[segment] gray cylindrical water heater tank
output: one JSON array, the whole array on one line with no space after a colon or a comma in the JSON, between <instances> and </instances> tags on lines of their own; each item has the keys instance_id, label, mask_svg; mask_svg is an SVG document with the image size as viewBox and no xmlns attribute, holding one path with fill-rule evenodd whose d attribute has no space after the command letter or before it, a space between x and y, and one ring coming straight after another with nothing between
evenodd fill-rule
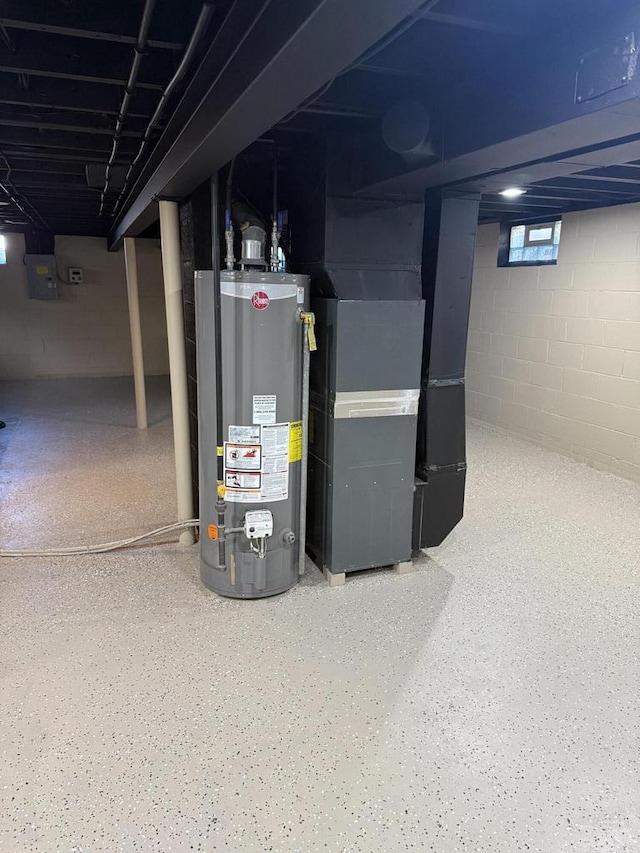
<instances>
[{"instance_id":1,"label":"gray cylindrical water heater tank","mask_svg":"<svg viewBox=\"0 0 640 853\"><path fill-rule=\"evenodd\" d=\"M224 546L226 566L219 566L219 543L208 536L208 526L217 524L215 505L217 489L217 461L215 359L215 325L213 272L196 272L196 313L198 352L198 407L200 478L201 580L210 589L228 597L255 598L278 594L294 586L299 578L299 557L302 449L303 326L299 313L308 309L308 276L247 270L221 272L223 457L226 510L225 521L228 532Z\"/></svg>"}]
</instances>

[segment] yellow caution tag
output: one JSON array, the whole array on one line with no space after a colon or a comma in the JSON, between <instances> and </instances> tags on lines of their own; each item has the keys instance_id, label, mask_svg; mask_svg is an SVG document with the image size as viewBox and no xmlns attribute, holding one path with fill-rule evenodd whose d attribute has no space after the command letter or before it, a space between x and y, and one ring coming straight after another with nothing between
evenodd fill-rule
<instances>
[{"instance_id":1,"label":"yellow caution tag","mask_svg":"<svg viewBox=\"0 0 640 853\"><path fill-rule=\"evenodd\" d=\"M317 344L315 334L315 315L311 312L303 312L300 316L306 327L309 351L312 352L317 350Z\"/></svg>"},{"instance_id":2,"label":"yellow caution tag","mask_svg":"<svg viewBox=\"0 0 640 853\"><path fill-rule=\"evenodd\" d=\"M50 272L48 266L44 265L36 265L36 274L39 275L46 275Z\"/></svg>"},{"instance_id":3,"label":"yellow caution tag","mask_svg":"<svg viewBox=\"0 0 640 853\"><path fill-rule=\"evenodd\" d=\"M302 421L290 422L289 431L289 462L291 463L299 461L302 459Z\"/></svg>"},{"instance_id":4,"label":"yellow caution tag","mask_svg":"<svg viewBox=\"0 0 640 853\"><path fill-rule=\"evenodd\" d=\"M312 320L307 326L307 331L309 347L310 352L317 351L317 344L315 334L315 328L314 323Z\"/></svg>"},{"instance_id":5,"label":"yellow caution tag","mask_svg":"<svg viewBox=\"0 0 640 853\"><path fill-rule=\"evenodd\" d=\"M218 457L222 457L224 454L224 447L219 447L221 446L217 447L217 455Z\"/></svg>"}]
</instances>

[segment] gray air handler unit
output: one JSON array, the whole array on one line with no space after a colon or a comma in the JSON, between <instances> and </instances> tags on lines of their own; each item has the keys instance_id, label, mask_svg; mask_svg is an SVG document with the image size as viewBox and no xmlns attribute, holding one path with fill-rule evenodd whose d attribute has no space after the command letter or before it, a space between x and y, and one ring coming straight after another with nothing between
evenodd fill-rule
<instances>
[{"instance_id":1,"label":"gray air handler unit","mask_svg":"<svg viewBox=\"0 0 640 853\"><path fill-rule=\"evenodd\" d=\"M310 275L318 348L311 367L311 413L309 435L308 551L320 568L330 577L358 570L407 563L411 561L416 449L425 313L421 284L421 262L423 231L423 204L351 197L344 183L343 154L338 138L314 160L313 151L307 149L299 164L298 185L316 188L292 214L300 235L297 248L298 268Z\"/></svg>"},{"instance_id":2,"label":"gray air handler unit","mask_svg":"<svg viewBox=\"0 0 640 853\"><path fill-rule=\"evenodd\" d=\"M309 467L308 548L320 568L335 575L357 570L409 562L411 556L415 453L424 313L424 303L418 298L378 300L319 298L312 301L317 323L318 351L313 360Z\"/></svg>"},{"instance_id":3,"label":"gray air handler unit","mask_svg":"<svg viewBox=\"0 0 640 853\"><path fill-rule=\"evenodd\" d=\"M244 232L241 270L229 269L220 273L218 312L216 308L217 289L213 271L195 272L198 362L201 552L201 578L206 587L228 597L257 598L281 593L295 585L304 566L304 498L303 459L305 451L304 409L308 407L309 324L307 276L264 271L264 231L249 226Z\"/></svg>"}]
</instances>

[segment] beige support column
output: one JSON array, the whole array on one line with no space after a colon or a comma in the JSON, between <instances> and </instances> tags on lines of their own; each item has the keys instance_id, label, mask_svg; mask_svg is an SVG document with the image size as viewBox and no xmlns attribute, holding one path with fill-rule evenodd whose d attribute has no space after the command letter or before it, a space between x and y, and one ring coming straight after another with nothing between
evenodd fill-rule
<instances>
[{"instance_id":1,"label":"beige support column","mask_svg":"<svg viewBox=\"0 0 640 853\"><path fill-rule=\"evenodd\" d=\"M178 204L170 201L159 201L161 243L165 296L173 424L178 515L178 521L193 518L193 508L188 396L187 389L187 372L183 317L182 277L180 250ZM180 542L185 545L193 544L194 536L191 530L181 532Z\"/></svg>"},{"instance_id":2,"label":"beige support column","mask_svg":"<svg viewBox=\"0 0 640 853\"><path fill-rule=\"evenodd\" d=\"M146 394L145 387L143 354L139 300L136 249L135 238L125 237L124 242L124 249L130 329L136 409L136 420L138 429L146 429L148 424L147 419Z\"/></svg>"}]
</instances>

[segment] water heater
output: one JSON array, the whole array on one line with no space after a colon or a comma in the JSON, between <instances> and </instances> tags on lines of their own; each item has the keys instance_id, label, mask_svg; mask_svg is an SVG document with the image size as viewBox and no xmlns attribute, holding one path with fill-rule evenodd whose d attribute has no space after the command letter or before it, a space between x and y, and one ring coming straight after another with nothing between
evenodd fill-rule
<instances>
[{"instance_id":1,"label":"water heater","mask_svg":"<svg viewBox=\"0 0 640 853\"><path fill-rule=\"evenodd\" d=\"M308 277L247 267L240 270L230 269L220 272L219 305L216 311L216 290L213 271L196 272L196 316L198 351L198 415L200 472L201 581L210 589L227 597L256 598L282 593L297 583L304 558L304 508L302 504L305 439L305 411L308 407L308 354L309 350Z\"/></svg>"}]
</instances>

